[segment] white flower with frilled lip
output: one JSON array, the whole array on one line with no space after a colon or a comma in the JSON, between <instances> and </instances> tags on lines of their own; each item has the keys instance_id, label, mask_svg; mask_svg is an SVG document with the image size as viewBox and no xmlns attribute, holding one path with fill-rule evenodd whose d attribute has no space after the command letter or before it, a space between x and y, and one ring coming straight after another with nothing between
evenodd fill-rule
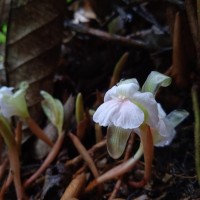
<instances>
[{"instance_id":1,"label":"white flower with frilled lip","mask_svg":"<svg viewBox=\"0 0 200 200\"><path fill-rule=\"evenodd\" d=\"M175 134L175 126L179 124L186 117L188 113L186 112L181 116L181 120L178 120L176 124L174 124L167 118L166 114L160 105L156 101L154 96L160 86L168 86L171 82L170 77L164 75L154 71L155 72L151 72L144 84L141 91L140 90L139 85L136 79L130 79L121 81L115 86L106 92L104 99L104 103L97 109L93 116L93 120L98 123L102 126L108 126L107 133L107 146L109 154L114 158L119 158L122 154L126 146L127 141L131 132L133 131L141 137L141 128L144 123L149 126L152 133L153 141L154 146L163 146L169 144L173 138Z\"/></svg>"},{"instance_id":2,"label":"white flower with frilled lip","mask_svg":"<svg viewBox=\"0 0 200 200\"><path fill-rule=\"evenodd\" d=\"M143 92L139 91L139 85L136 79L127 79L129 80L120 81L118 84L107 91L104 97L104 102L96 111L93 116L93 120L98 123L102 126L108 126L107 137L107 146L109 154L114 158L119 158L124 151L128 139L132 130L137 129L143 124L147 124L151 127L157 127L159 119L158 114L157 103L155 100L154 95L150 92Z\"/></svg>"},{"instance_id":3,"label":"white flower with frilled lip","mask_svg":"<svg viewBox=\"0 0 200 200\"><path fill-rule=\"evenodd\" d=\"M152 93L148 92L139 92L139 85L136 79L130 79L123 81L119 82L118 84L107 91L104 98L104 102L96 111L93 117L94 121L102 126L114 126L119 127L125 129L132 129L140 127L144 122L151 126L155 126L158 121L158 115L157 104L154 97Z\"/></svg>"}]
</instances>

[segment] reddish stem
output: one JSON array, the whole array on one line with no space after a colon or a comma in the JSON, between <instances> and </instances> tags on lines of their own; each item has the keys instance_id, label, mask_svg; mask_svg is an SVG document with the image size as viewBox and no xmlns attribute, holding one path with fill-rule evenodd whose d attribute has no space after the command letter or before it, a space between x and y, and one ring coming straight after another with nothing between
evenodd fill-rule
<instances>
[{"instance_id":1,"label":"reddish stem","mask_svg":"<svg viewBox=\"0 0 200 200\"><path fill-rule=\"evenodd\" d=\"M49 146L53 147L53 143L52 142L43 131L33 119L29 117L29 118L26 119L27 122L29 127L33 133L34 134L39 138L49 145Z\"/></svg>"},{"instance_id":2,"label":"reddish stem","mask_svg":"<svg viewBox=\"0 0 200 200\"><path fill-rule=\"evenodd\" d=\"M87 187L85 191L85 192L89 192L90 191L95 187L100 184L111 179L115 178L124 174L128 172L133 169L133 168L137 162L143 154L142 146L140 143L140 146L135 155L125 162L113 168L97 178L90 183Z\"/></svg>"},{"instance_id":3,"label":"reddish stem","mask_svg":"<svg viewBox=\"0 0 200 200\"><path fill-rule=\"evenodd\" d=\"M17 196L17 200L22 200L23 196L23 191L21 182L20 171L20 163L19 158L18 147L16 143L13 143L12 145L8 147L8 152L10 164L10 172L12 175L14 180L15 188Z\"/></svg>"},{"instance_id":4,"label":"reddish stem","mask_svg":"<svg viewBox=\"0 0 200 200\"><path fill-rule=\"evenodd\" d=\"M38 170L28 179L27 179L23 185L24 185L24 188L26 188L42 174L48 166L52 163L59 152L64 140L64 134L62 134L62 135L58 137L54 145L46 158Z\"/></svg>"},{"instance_id":5,"label":"reddish stem","mask_svg":"<svg viewBox=\"0 0 200 200\"><path fill-rule=\"evenodd\" d=\"M141 140L143 147L144 151L144 155L145 167L144 177L141 181L137 182L132 181L128 183L133 187L138 188L143 187L149 181L151 177L151 169L153 157L154 151L153 144L153 140L151 131L149 126L147 125L143 125L141 128Z\"/></svg>"}]
</instances>

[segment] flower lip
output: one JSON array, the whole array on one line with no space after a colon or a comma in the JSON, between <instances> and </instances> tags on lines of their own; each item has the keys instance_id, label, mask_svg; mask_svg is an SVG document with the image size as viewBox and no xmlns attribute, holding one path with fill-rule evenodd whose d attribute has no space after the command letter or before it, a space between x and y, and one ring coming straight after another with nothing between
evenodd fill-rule
<instances>
[{"instance_id":1,"label":"flower lip","mask_svg":"<svg viewBox=\"0 0 200 200\"><path fill-rule=\"evenodd\" d=\"M97 123L98 123L102 126L108 126L112 125L126 129L131 129L139 127L144 121L144 113L139 107L128 100L125 100L121 101L118 99L112 99L112 100L104 102L96 111L93 116L93 120Z\"/></svg>"}]
</instances>

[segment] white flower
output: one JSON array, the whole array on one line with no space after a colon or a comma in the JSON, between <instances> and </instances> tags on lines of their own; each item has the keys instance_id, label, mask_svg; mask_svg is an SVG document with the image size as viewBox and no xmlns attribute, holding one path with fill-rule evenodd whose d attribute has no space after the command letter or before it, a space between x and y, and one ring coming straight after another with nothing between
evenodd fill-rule
<instances>
[{"instance_id":1,"label":"white flower","mask_svg":"<svg viewBox=\"0 0 200 200\"><path fill-rule=\"evenodd\" d=\"M151 126L156 126L159 120L158 115L157 104L154 97L152 93L148 92L139 92L139 85L136 79L130 79L128 80L122 81L117 85L108 90L105 95L103 104L99 106L94 115L93 118L94 121L102 126L114 126L119 127L125 129L132 129L140 127L144 122Z\"/></svg>"},{"instance_id":2,"label":"white flower","mask_svg":"<svg viewBox=\"0 0 200 200\"><path fill-rule=\"evenodd\" d=\"M149 92L139 92L139 85L136 79L127 79L129 80L120 81L118 84L107 91L104 97L104 102L96 111L93 116L93 120L98 123L102 126L108 126L107 133L107 148L110 155L115 159L120 157L124 151L127 142L129 137L132 130L138 129L143 124L147 124L151 127L157 127L159 119L158 115L157 102L156 102L153 94Z\"/></svg>"},{"instance_id":3,"label":"white flower","mask_svg":"<svg viewBox=\"0 0 200 200\"><path fill-rule=\"evenodd\" d=\"M5 86L1 88L0 89L0 108L2 113L6 118L10 118L12 116L18 116L24 118L25 118L29 117L29 113L27 107L27 105L25 97L27 86L23 85L23 87L18 90L14 93L13 94L13 89L15 88Z\"/></svg>"},{"instance_id":4,"label":"white flower","mask_svg":"<svg viewBox=\"0 0 200 200\"><path fill-rule=\"evenodd\" d=\"M149 126L152 133L153 141L151 145L158 146L162 146L167 145L171 142L175 135L175 127L189 114L185 111L181 113L178 111L171 115L173 116L170 120L160 105L156 101L154 96L160 86L166 87L171 83L171 79L167 76L154 71L150 73L150 74L144 84L141 91L139 91L139 85L136 79L130 79L118 82L118 84L107 91L104 97L104 103L98 107L96 111L93 116L93 120L98 123L102 126L108 126L107 133L107 148L110 155L114 158L119 158L125 150L126 144L130 135L132 131L136 133L141 137L143 137L141 131L144 131L142 124ZM176 117L174 114L176 113Z\"/></svg>"}]
</instances>

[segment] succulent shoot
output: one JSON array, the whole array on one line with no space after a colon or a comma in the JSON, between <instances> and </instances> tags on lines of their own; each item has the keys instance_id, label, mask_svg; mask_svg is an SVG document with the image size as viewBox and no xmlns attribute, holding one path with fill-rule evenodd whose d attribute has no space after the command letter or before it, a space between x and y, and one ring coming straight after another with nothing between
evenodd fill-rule
<instances>
[{"instance_id":1,"label":"succulent shoot","mask_svg":"<svg viewBox=\"0 0 200 200\"><path fill-rule=\"evenodd\" d=\"M78 93L76 100L76 108L75 112L76 120L77 124L81 122L84 118L84 106L83 97L81 93Z\"/></svg>"},{"instance_id":2,"label":"succulent shoot","mask_svg":"<svg viewBox=\"0 0 200 200\"><path fill-rule=\"evenodd\" d=\"M48 93L44 91L42 91L39 93L43 96L44 100L41 103L43 110L48 118L51 122L57 129L58 131L58 135L60 135L62 134L62 130L64 117L64 109L62 104L59 100L54 98Z\"/></svg>"}]
</instances>

